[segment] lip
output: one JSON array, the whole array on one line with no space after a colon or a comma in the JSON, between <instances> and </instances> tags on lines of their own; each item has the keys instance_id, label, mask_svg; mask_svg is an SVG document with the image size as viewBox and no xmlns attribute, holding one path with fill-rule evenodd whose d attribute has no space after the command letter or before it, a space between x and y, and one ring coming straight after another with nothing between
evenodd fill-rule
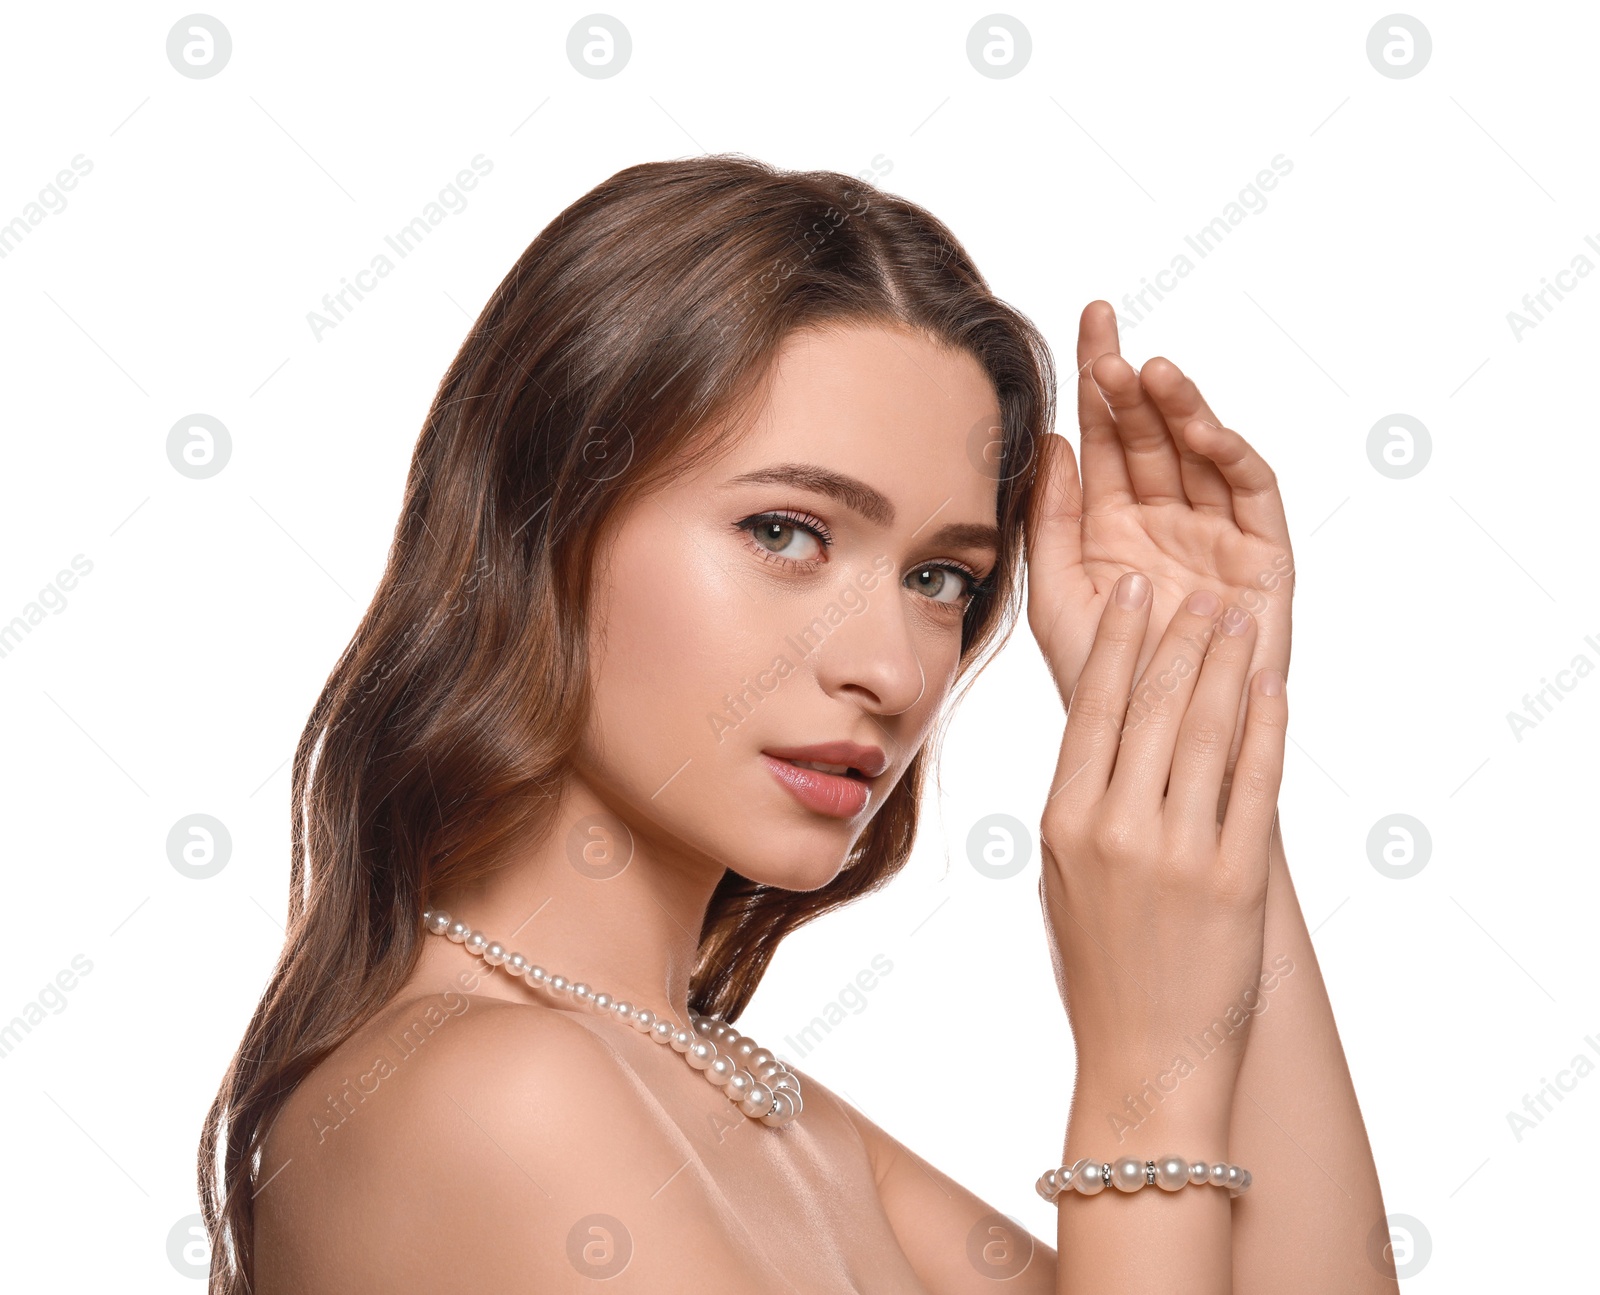
<instances>
[{"instance_id":1,"label":"lip","mask_svg":"<svg viewBox=\"0 0 1600 1295\"><path fill-rule=\"evenodd\" d=\"M832 741L805 746L765 748L762 753L782 761L804 760L818 763L843 765L857 769L869 780L881 775L887 767L888 761L880 747L859 744L847 741ZM817 772L824 777L842 777L838 775L821 774Z\"/></svg>"},{"instance_id":2,"label":"lip","mask_svg":"<svg viewBox=\"0 0 1600 1295\"><path fill-rule=\"evenodd\" d=\"M870 781L798 766L786 758L763 751L762 758L777 781L806 808L829 817L848 819L857 816L865 809L871 797L872 785ZM805 759L817 759L811 756L796 756ZM845 763L837 760L830 760L825 763Z\"/></svg>"}]
</instances>

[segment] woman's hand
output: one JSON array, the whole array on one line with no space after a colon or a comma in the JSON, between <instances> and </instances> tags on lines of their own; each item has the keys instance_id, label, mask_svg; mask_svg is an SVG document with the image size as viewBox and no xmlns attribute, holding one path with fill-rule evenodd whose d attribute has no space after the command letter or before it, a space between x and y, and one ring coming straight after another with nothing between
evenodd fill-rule
<instances>
[{"instance_id":1,"label":"woman's hand","mask_svg":"<svg viewBox=\"0 0 1600 1295\"><path fill-rule=\"evenodd\" d=\"M1288 672L1294 565L1283 507L1273 471L1243 437L1223 427L1191 379L1165 358L1151 358L1138 373L1120 356L1114 311L1107 302L1094 301L1082 312L1077 350L1082 476L1068 440L1048 435L1028 541L1028 621L1067 705L1082 670L1112 586L1125 571L1140 570L1153 581L1152 631L1137 665L1143 669L1182 597L1204 587L1253 614L1258 626L1252 665ZM1243 730L1230 728L1230 770Z\"/></svg>"},{"instance_id":2,"label":"woman's hand","mask_svg":"<svg viewBox=\"0 0 1600 1295\"><path fill-rule=\"evenodd\" d=\"M1174 614L1155 648L1146 652L1151 617L1150 580L1130 572L1111 590L1071 701L1050 797L1041 819L1041 894L1058 982L1078 1047L1078 1087L1104 1102L1168 1075L1185 1094L1182 1104L1225 1116L1231 1105L1251 1013L1236 1023L1241 997L1247 1010L1260 973L1271 832L1282 767L1287 705L1278 671L1248 669L1257 644L1254 617L1198 590ZM1220 827L1217 811L1234 717L1248 696L1244 735ZM1208 1032L1223 1037L1202 1059L1192 1042ZM1152 661L1135 685L1135 664L1148 654Z\"/></svg>"}]
</instances>

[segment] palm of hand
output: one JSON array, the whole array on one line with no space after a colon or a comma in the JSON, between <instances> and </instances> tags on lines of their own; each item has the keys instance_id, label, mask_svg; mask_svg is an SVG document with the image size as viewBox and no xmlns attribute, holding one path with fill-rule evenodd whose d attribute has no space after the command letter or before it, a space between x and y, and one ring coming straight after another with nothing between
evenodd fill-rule
<instances>
[{"instance_id":1,"label":"palm of hand","mask_svg":"<svg viewBox=\"0 0 1600 1295\"><path fill-rule=\"evenodd\" d=\"M1105 602L1119 577L1133 569L1150 578L1154 592L1149 624L1136 671L1147 665L1175 609L1195 589L1211 589L1228 606L1240 606L1257 618L1257 637L1250 669L1272 666L1287 674L1294 570L1283 506L1270 468L1239 434L1222 428L1192 381L1167 360L1155 358L1138 374L1118 354L1114 311L1099 301L1084 310L1078 346L1079 413L1083 453L1082 482L1071 446L1057 435L1047 438L1049 452L1042 465L1035 516L1030 522L1028 619L1066 705L1092 646Z\"/></svg>"}]
</instances>

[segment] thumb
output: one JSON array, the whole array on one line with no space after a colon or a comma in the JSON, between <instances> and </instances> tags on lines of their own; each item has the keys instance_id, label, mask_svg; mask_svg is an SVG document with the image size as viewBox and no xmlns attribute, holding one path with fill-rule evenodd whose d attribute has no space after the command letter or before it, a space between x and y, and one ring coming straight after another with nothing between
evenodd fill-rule
<instances>
[{"instance_id":1,"label":"thumb","mask_svg":"<svg viewBox=\"0 0 1600 1295\"><path fill-rule=\"evenodd\" d=\"M1082 533L1082 492L1076 457L1067 439L1052 433L1042 438L1040 466L1026 536L1027 590L1027 619L1063 701L1067 705L1088 649L1081 627L1094 625L1095 588L1083 566Z\"/></svg>"},{"instance_id":2,"label":"thumb","mask_svg":"<svg viewBox=\"0 0 1600 1295\"><path fill-rule=\"evenodd\" d=\"M1027 562L1030 590L1038 589L1052 597L1065 596L1082 577L1082 492L1076 457L1067 438L1051 432L1041 437L1040 463L1026 531Z\"/></svg>"}]
</instances>

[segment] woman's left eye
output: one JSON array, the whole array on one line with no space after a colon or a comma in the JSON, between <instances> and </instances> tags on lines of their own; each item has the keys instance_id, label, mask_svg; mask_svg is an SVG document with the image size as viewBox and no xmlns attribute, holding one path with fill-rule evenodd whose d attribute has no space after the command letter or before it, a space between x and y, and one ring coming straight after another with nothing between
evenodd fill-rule
<instances>
[{"instance_id":1,"label":"woman's left eye","mask_svg":"<svg viewBox=\"0 0 1600 1295\"><path fill-rule=\"evenodd\" d=\"M976 578L956 568L939 565L921 567L908 578L919 591L927 595L931 601L952 605L962 604L972 596L977 584Z\"/></svg>"}]
</instances>

